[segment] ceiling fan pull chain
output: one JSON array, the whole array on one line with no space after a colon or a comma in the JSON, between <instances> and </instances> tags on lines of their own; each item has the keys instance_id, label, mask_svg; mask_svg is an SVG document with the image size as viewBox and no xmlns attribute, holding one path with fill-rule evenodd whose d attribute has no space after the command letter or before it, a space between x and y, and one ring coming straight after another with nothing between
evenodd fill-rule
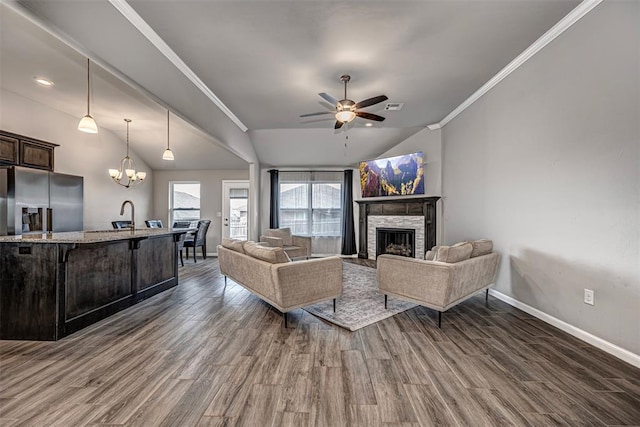
<instances>
[{"instance_id":1,"label":"ceiling fan pull chain","mask_svg":"<svg viewBox=\"0 0 640 427\"><path fill-rule=\"evenodd\" d=\"M347 153L347 149L348 135L345 135L344 151L344 155L346 158Z\"/></svg>"}]
</instances>

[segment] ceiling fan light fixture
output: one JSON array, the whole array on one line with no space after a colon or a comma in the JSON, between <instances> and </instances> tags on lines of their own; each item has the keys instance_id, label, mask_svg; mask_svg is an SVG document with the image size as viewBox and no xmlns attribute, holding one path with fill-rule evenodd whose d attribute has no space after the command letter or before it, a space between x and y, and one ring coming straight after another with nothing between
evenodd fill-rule
<instances>
[{"instance_id":1,"label":"ceiling fan light fixture","mask_svg":"<svg viewBox=\"0 0 640 427\"><path fill-rule=\"evenodd\" d=\"M356 117L356 113L352 111L348 110L343 110L345 111L338 111L335 116L336 120L337 120L343 123L348 123L351 121Z\"/></svg>"}]
</instances>

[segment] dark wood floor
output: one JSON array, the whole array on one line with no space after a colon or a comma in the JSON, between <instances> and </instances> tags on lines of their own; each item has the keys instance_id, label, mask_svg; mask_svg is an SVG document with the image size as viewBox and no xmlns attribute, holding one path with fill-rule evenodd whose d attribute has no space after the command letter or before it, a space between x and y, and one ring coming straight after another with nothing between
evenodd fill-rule
<instances>
[{"instance_id":1,"label":"dark wood floor","mask_svg":"<svg viewBox=\"0 0 640 427\"><path fill-rule=\"evenodd\" d=\"M352 333L319 320L299 309L289 315L289 328L284 330L282 315L231 281L225 290L215 258L193 264L189 261L181 270L181 285L58 342L0 342L0 425L59 426L101 425L180 426L303 426L380 425L411 426L446 425L474 426L505 425L640 425L640 371L492 297L486 306L483 295L475 297L445 314L441 331L434 325L435 313L420 307Z\"/></svg>"}]
</instances>

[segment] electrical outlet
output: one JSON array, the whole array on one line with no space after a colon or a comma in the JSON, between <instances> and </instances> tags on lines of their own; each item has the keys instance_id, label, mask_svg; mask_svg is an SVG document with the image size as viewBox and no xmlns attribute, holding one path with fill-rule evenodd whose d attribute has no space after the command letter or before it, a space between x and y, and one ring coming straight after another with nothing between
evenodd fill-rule
<instances>
[{"instance_id":1,"label":"electrical outlet","mask_svg":"<svg viewBox=\"0 0 640 427\"><path fill-rule=\"evenodd\" d=\"M585 304L594 305L595 299L594 290L584 289L584 302Z\"/></svg>"}]
</instances>

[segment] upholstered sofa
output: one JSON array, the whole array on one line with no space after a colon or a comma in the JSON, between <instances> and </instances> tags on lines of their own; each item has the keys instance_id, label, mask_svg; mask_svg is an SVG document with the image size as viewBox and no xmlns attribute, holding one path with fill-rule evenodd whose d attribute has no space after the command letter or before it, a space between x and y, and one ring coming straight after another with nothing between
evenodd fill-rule
<instances>
[{"instance_id":1,"label":"upholstered sofa","mask_svg":"<svg viewBox=\"0 0 640 427\"><path fill-rule=\"evenodd\" d=\"M342 294L342 260L337 256L292 262L281 247L271 247L258 243L227 239L223 239L217 250L220 269L225 278L226 286L227 276L283 313L284 321L287 328L287 312L322 301L333 299L335 308L335 299Z\"/></svg>"},{"instance_id":2,"label":"upholstered sofa","mask_svg":"<svg viewBox=\"0 0 640 427\"><path fill-rule=\"evenodd\" d=\"M492 251L493 247L491 240L479 240L472 242L462 242L452 246L439 246L426 253L425 260L385 254L377 257L377 275L380 292L385 295L385 308L388 294L438 311L438 327L441 327L441 313L469 298L479 291L486 290L494 284L500 256Z\"/></svg>"},{"instance_id":3,"label":"upholstered sofa","mask_svg":"<svg viewBox=\"0 0 640 427\"><path fill-rule=\"evenodd\" d=\"M311 237L292 235L290 228L279 228L277 229L269 229L265 230L264 234L260 236L260 242L266 243L270 246L275 247L282 247L290 258L306 257L307 259L311 257Z\"/></svg>"}]
</instances>

